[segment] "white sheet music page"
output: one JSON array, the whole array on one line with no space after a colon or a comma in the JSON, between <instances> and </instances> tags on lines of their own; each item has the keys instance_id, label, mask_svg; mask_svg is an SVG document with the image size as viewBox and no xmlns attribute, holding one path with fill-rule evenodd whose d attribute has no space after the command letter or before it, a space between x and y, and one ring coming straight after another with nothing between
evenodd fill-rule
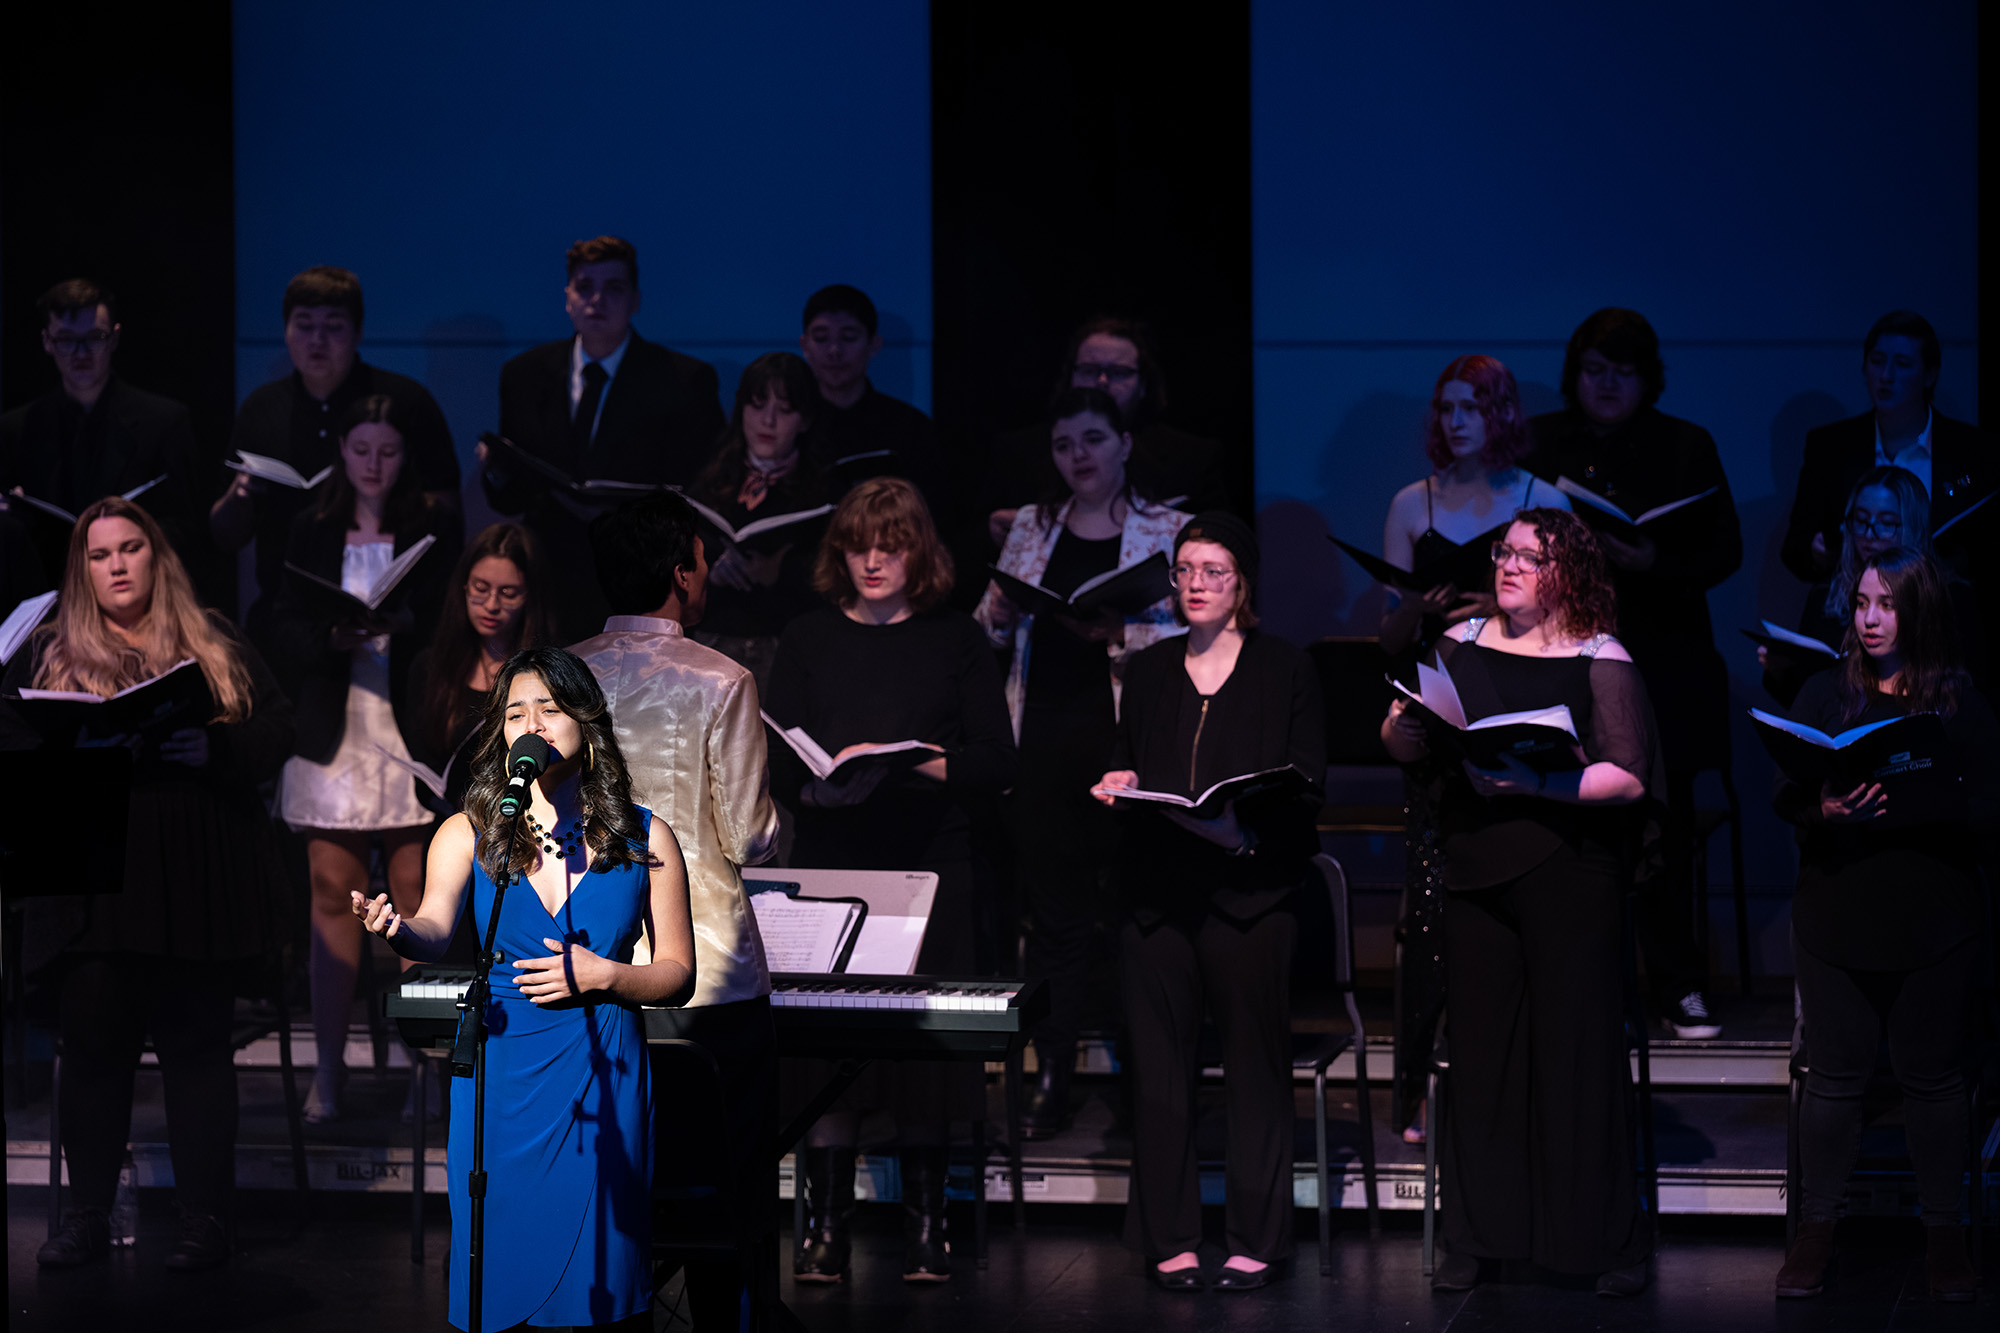
<instances>
[{"instance_id":1,"label":"white sheet music page","mask_svg":"<svg viewBox=\"0 0 2000 1333\"><path fill-rule=\"evenodd\" d=\"M860 906L850 903L795 900L778 891L750 895L770 971L829 974L860 913Z\"/></svg>"},{"instance_id":2,"label":"white sheet music page","mask_svg":"<svg viewBox=\"0 0 2000 1333\"><path fill-rule=\"evenodd\" d=\"M1421 662L1417 664L1419 696L1425 705L1447 722L1462 729L1467 726L1464 709L1448 672L1441 661L1435 670Z\"/></svg>"}]
</instances>

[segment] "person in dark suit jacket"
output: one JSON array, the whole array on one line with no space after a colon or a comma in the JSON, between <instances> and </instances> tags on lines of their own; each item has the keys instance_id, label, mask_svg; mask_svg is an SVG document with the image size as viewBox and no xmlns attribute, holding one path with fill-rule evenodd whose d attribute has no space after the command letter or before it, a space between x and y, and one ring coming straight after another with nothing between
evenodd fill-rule
<instances>
[{"instance_id":1,"label":"person in dark suit jacket","mask_svg":"<svg viewBox=\"0 0 2000 1333\"><path fill-rule=\"evenodd\" d=\"M636 249L622 238L603 236L574 244L567 253L566 310L576 330L572 338L541 345L510 359L501 370L500 435L518 448L573 478L686 486L712 454L724 427L717 374L711 365L642 338L630 325L641 305ZM486 496L497 513L521 516L542 540L557 580L557 609L562 642L575 642L599 633L609 611L596 582L586 526L598 511L552 489L547 478L482 445L479 452Z\"/></svg>"},{"instance_id":2,"label":"person in dark suit jacket","mask_svg":"<svg viewBox=\"0 0 2000 1333\"><path fill-rule=\"evenodd\" d=\"M1639 312L1609 307L1586 318L1569 340L1561 382L1567 409L1530 419L1535 445L1526 466L1550 482L1565 477L1633 514L1710 491L1707 497L1649 524L1635 540L1599 526L1596 539L1606 554L1617 602L1618 634L1639 670L1659 721L1669 806L1665 868L1645 884L1637 924L1655 994L1677 1036L1707 1039L1720 1034L1705 1004L1706 956L1692 934L1694 776L1729 763L1728 669L1714 646L1706 594L1741 566L1741 527L1714 440L1703 427L1658 411L1665 376L1656 333ZM1589 523L1595 510L1579 501L1574 510Z\"/></svg>"},{"instance_id":3,"label":"person in dark suit jacket","mask_svg":"<svg viewBox=\"0 0 2000 1333\"><path fill-rule=\"evenodd\" d=\"M1810 431L1780 554L1786 568L1809 585L1829 578L1838 560L1847 498L1857 479L1872 466L1895 465L1915 474L1929 495L1933 533L1939 533L1939 555L1962 574L1978 563L1979 549L1992 545L1973 531L1990 527L1992 520L1982 511L1976 522L1952 523L2000 487L2000 459L1986 435L1975 426L1938 415L1931 406L1941 366L1941 342L1929 322L1915 312L1893 311L1877 321L1864 340L1863 371L1871 407L1866 413Z\"/></svg>"},{"instance_id":4,"label":"person in dark suit jacket","mask_svg":"<svg viewBox=\"0 0 2000 1333\"><path fill-rule=\"evenodd\" d=\"M950 531L958 506L947 476L934 424L922 410L879 391L868 377L868 367L882 347L878 313L872 299L855 287L838 283L815 292L804 306L800 349L817 382L821 404L806 444L827 469L836 496L865 480L880 476L900 476L917 486L941 531Z\"/></svg>"},{"instance_id":5,"label":"person in dark suit jacket","mask_svg":"<svg viewBox=\"0 0 2000 1333\"><path fill-rule=\"evenodd\" d=\"M10 506L27 530L45 571L64 568L74 516L98 499L154 483L134 498L159 522L184 563L208 592L210 581L199 577L215 564L197 507L206 479L196 477L195 439L188 411L182 404L135 388L114 376L112 365L122 327L113 295L92 281L77 278L55 285L39 299L43 345L62 375L60 388L0 417L0 490L24 497ZM53 514L33 501L65 511L69 518Z\"/></svg>"},{"instance_id":6,"label":"person in dark suit jacket","mask_svg":"<svg viewBox=\"0 0 2000 1333\"><path fill-rule=\"evenodd\" d=\"M258 387L243 400L230 441L231 451L247 450L287 463L307 478L339 461L337 421L359 401L374 396L387 396L399 404L407 461L423 491L449 514L458 513L460 472L446 419L429 391L414 379L369 365L357 357L364 312L360 279L348 269L317 265L296 275L286 287L283 300L284 340L294 368L290 375ZM268 655L271 613L283 581L283 567L292 521L314 503L314 494L235 472L210 508L208 523L217 546L233 554L255 539L258 597L243 617L246 630Z\"/></svg>"},{"instance_id":7,"label":"person in dark suit jacket","mask_svg":"<svg viewBox=\"0 0 2000 1333\"><path fill-rule=\"evenodd\" d=\"M349 894L369 890L368 853L372 835L382 838L389 890L400 909L413 912L422 893L424 852L433 819L408 769L392 761L411 754L395 715L406 694L410 666L440 616L446 582L461 545L457 515L425 494L404 449L406 418L400 403L374 395L354 405L336 424L341 468L324 488L319 503L294 518L288 538L285 581L270 615L275 670L296 712L295 753L283 769L277 813L304 838L312 892L311 988L319 1064L305 1114L313 1124L337 1117L347 1026L362 938L351 912ZM437 538L375 614L339 601L298 570L357 594L372 585L395 559L428 536Z\"/></svg>"}]
</instances>

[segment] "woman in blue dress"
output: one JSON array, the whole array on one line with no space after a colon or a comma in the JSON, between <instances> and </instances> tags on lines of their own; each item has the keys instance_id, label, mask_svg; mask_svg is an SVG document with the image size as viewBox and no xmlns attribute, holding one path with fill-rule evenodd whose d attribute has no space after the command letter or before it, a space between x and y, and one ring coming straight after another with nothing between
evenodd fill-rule
<instances>
[{"instance_id":1,"label":"woman in blue dress","mask_svg":"<svg viewBox=\"0 0 2000 1333\"><path fill-rule=\"evenodd\" d=\"M474 775L464 811L445 822L431 844L423 906L406 918L385 897L352 896L355 913L405 958L434 961L449 942L470 885L473 922L483 938L499 878L518 876L501 905L488 1023L483 1327L603 1325L649 1313L652 1295L649 1265L653 1111L639 1005L671 1003L692 989L694 956L684 862L670 827L630 801L629 781L602 692L586 665L566 651L544 646L516 652L501 669L475 746ZM454 1231L450 1297L451 1323L466 1328L468 1203L465 1184L472 1141L471 1096L453 1097L448 1157ZM494 836L508 750L525 733L544 737L554 754L504 848Z\"/></svg>"}]
</instances>

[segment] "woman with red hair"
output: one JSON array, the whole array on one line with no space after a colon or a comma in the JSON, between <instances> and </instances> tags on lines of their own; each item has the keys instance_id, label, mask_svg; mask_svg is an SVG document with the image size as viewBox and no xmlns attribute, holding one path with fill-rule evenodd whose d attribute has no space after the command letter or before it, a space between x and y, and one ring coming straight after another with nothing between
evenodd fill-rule
<instances>
[{"instance_id":1,"label":"woman with red hair","mask_svg":"<svg viewBox=\"0 0 2000 1333\"><path fill-rule=\"evenodd\" d=\"M1495 613L1454 624L1437 645L1438 666L1449 672L1467 719L1567 706L1581 768L1540 773L1509 753L1502 769L1446 765L1440 811L1450 909L1444 920L1444 959L1450 1019L1451 1071L1441 1121L1446 1259L1433 1278L1434 1289L1463 1290L1479 1280L1481 1260L1525 1259L1553 1271L1597 1276L1598 1293L1621 1297L1643 1290L1651 1238L1634 1171L1622 1011L1621 906L1641 832L1639 804L1658 790L1658 746L1645 686L1628 653L1610 633L1617 611L1602 551L1588 528L1571 513L1538 507L1520 512L1492 548ZM1426 732L1398 700L1381 726L1384 745L1400 763L1430 755Z\"/></svg>"},{"instance_id":2,"label":"woman with red hair","mask_svg":"<svg viewBox=\"0 0 2000 1333\"><path fill-rule=\"evenodd\" d=\"M1386 560L1412 571L1443 561L1470 544L1491 540L1495 528L1532 503L1568 510L1568 498L1517 465L1529 448L1527 421L1512 372L1496 358L1474 354L1454 358L1437 378L1427 419L1425 451L1434 471L1399 491L1391 502L1382 543ZM1410 1142L1421 1141L1424 1072L1443 1005L1441 849L1436 817L1439 773L1427 760L1409 767L1406 776L1406 883L1398 929L1397 1016L1393 1115ZM1380 633L1381 646L1405 669L1455 622L1492 609L1490 579L1482 578L1480 586L1461 588L1450 580L1415 596L1388 587Z\"/></svg>"}]
</instances>

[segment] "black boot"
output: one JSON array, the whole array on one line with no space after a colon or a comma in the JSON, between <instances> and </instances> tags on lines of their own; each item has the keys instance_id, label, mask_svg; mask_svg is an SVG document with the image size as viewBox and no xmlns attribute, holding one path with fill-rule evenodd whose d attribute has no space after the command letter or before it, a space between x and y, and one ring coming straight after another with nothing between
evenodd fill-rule
<instances>
[{"instance_id":1,"label":"black boot","mask_svg":"<svg viewBox=\"0 0 2000 1333\"><path fill-rule=\"evenodd\" d=\"M900 1154L906 1247L903 1278L907 1282L941 1282L949 1280L951 1273L946 1234L945 1193L948 1170L948 1147L904 1148Z\"/></svg>"},{"instance_id":2,"label":"black boot","mask_svg":"<svg viewBox=\"0 0 2000 1333\"><path fill-rule=\"evenodd\" d=\"M804 1170L802 1180L806 1193L806 1230L799 1238L793 1265L795 1280L830 1284L841 1281L848 1269L850 1254L850 1227L855 1205L856 1150L852 1147L810 1148L803 1149Z\"/></svg>"},{"instance_id":3,"label":"black boot","mask_svg":"<svg viewBox=\"0 0 2000 1333\"><path fill-rule=\"evenodd\" d=\"M1037 1045L1037 1074L1035 1083L1029 1090L1023 1117L1022 1135L1029 1140L1050 1138L1068 1128L1071 1122L1069 1092L1077 1054L1074 1042L1052 1046Z\"/></svg>"}]
</instances>

